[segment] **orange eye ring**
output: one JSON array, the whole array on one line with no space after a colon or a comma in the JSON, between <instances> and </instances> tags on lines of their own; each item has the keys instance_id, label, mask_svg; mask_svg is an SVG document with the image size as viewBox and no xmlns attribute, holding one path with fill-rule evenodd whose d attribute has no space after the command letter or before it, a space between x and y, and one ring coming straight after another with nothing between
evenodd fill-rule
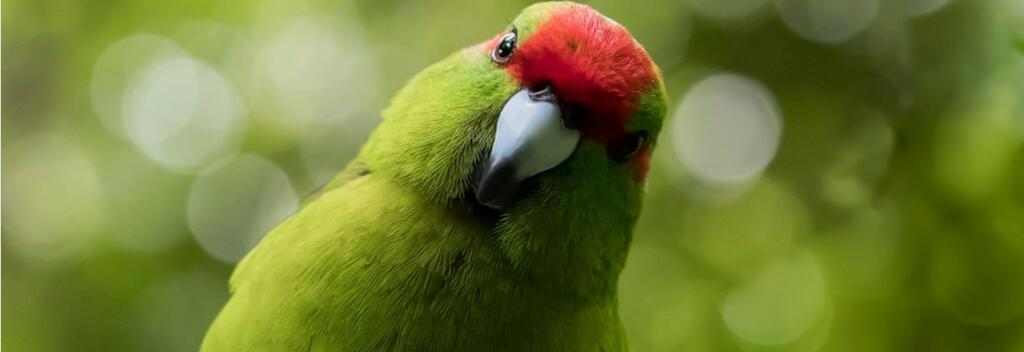
<instances>
[{"instance_id":1,"label":"orange eye ring","mask_svg":"<svg viewBox=\"0 0 1024 352\"><path fill-rule=\"evenodd\" d=\"M517 35L515 30L513 28L513 31L502 36L498 43L495 47L491 54L491 60L498 64L504 64L508 62L515 50L517 42Z\"/></svg>"}]
</instances>

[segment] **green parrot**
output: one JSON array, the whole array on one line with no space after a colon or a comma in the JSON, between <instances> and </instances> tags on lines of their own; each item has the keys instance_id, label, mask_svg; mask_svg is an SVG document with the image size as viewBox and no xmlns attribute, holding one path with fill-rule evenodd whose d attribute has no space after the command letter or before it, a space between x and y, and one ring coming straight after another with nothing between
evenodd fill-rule
<instances>
[{"instance_id":1,"label":"green parrot","mask_svg":"<svg viewBox=\"0 0 1024 352\"><path fill-rule=\"evenodd\" d=\"M382 120L354 161L306 202L300 211L275 228L239 263L230 280L231 297L210 327L200 349L209 351L626 351L625 333L617 311L617 285L640 209L649 161L667 108L661 73L641 45L619 24L585 5L557 2L530 5L501 33L487 41L459 51L417 74L382 113Z\"/></svg>"}]
</instances>

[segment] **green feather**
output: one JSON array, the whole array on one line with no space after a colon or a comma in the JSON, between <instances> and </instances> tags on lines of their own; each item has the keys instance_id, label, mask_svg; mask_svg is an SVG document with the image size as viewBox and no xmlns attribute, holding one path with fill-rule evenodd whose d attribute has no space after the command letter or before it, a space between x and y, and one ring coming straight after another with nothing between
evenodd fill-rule
<instances>
[{"instance_id":1,"label":"green feather","mask_svg":"<svg viewBox=\"0 0 1024 352\"><path fill-rule=\"evenodd\" d=\"M627 348L617 310L616 283L623 265L642 198L642 185L633 178L633 167L608 160L604 146L585 139L567 161L537 178L536 190L495 221L478 217L462 202L475 161L491 146L497 115L506 99L519 89L517 83L493 63L478 46L460 51L423 71L401 90L383 114L383 120L355 161L306 202L301 210L269 233L239 265L231 279L232 296L210 328L201 348L205 351L320 350L369 351L615 351ZM660 84L640 100L630 127L648 129L656 137L665 111L664 91ZM530 6L514 23L524 39L551 9L565 2Z\"/></svg>"}]
</instances>

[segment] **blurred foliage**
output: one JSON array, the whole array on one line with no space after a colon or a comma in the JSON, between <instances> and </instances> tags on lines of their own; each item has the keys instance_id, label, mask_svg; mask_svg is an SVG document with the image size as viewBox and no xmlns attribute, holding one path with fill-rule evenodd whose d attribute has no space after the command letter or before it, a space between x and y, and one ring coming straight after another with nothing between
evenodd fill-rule
<instances>
[{"instance_id":1,"label":"blurred foliage","mask_svg":"<svg viewBox=\"0 0 1024 352\"><path fill-rule=\"evenodd\" d=\"M747 0L601 1L591 5L629 28L663 69L672 106L648 186L648 198L621 286L621 312L634 350L1024 351L1024 2L1017 0L927 0L855 1ZM235 1L15 0L2 3L3 312L3 348L13 351L100 350L180 351L193 349L226 297L232 262L273 219L293 210L295 202L344 165L372 129L389 97L418 71L456 49L492 37L527 3L520 1ZM723 72L760 84L777 106L781 130L777 150L763 171L739 183L709 183L680 161L687 142L672 139L680 104L691 86ZM148 66L155 49L173 56L194 81ZM215 131L216 153L192 155L188 148ZM221 124L160 118L185 111ZM200 93L162 85L158 83L195 84ZM206 159L235 156L234 162L212 163ZM119 116L138 109L141 118Z\"/></svg>"}]
</instances>

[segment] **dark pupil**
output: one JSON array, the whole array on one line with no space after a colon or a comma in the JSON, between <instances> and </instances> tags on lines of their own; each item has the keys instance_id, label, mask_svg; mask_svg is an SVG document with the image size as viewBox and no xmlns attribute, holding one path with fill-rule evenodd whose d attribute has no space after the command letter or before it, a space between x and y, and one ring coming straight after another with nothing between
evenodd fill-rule
<instances>
[{"instance_id":1,"label":"dark pupil","mask_svg":"<svg viewBox=\"0 0 1024 352\"><path fill-rule=\"evenodd\" d=\"M507 36L500 43L497 51L497 55L501 57L506 57L510 55L514 49L516 41L514 36Z\"/></svg>"}]
</instances>

